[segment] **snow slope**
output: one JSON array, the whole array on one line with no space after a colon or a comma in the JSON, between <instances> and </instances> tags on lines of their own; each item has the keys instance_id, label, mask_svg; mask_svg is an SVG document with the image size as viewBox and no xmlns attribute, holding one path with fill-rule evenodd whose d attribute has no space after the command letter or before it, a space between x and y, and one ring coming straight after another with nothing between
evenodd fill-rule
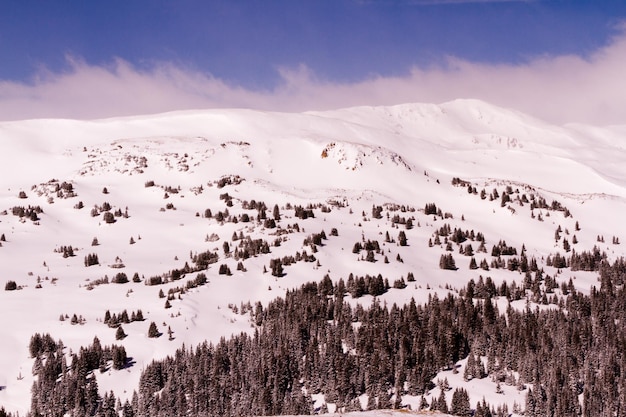
<instances>
[{"instance_id":1,"label":"snow slope","mask_svg":"<svg viewBox=\"0 0 626 417\"><path fill-rule=\"evenodd\" d=\"M29 338L36 332L49 333L75 351L98 336L103 344L122 343L134 361L133 367L97 375L100 389L131 396L142 368L152 360L172 353L183 344L187 346L252 329L248 314L241 314L241 303L267 302L304 282L321 279L327 272L334 281L349 275L381 274L392 282L414 272L417 281L403 290L393 289L381 297L388 302L425 301L430 294L454 291L480 275L492 277L495 282L521 280L519 272L468 270L469 258L454 252L459 271L439 270L439 258L446 245L427 246L435 230L444 224L484 233L488 249L502 239L519 250L522 245L545 266L546 256L563 250L563 239L576 235L580 250L588 250L597 244L613 258L625 255L621 245L612 244L612 236L624 240L626 225L618 221L626 206L626 127L554 126L519 113L474 100L460 100L439 105L409 104L390 107L363 107L324 112L274 113L240 110L195 111L92 121L32 120L0 124L0 213L0 233L6 237L0 248L0 284L15 280L19 291L0 291L0 311L6 319L0 344L0 405L24 413L29 407L32 360L28 353ZM158 286L145 285L146 280L184 266L193 254L209 250L220 254L220 260L206 271L209 283L172 300L169 310L157 293L182 285L196 274ZM203 217L206 209L256 218L257 211L244 208L244 202L265 201L270 218L275 203L281 208L280 231L298 222L299 231L282 234L255 221L232 223ZM328 236L333 227L339 230L314 254L319 262L290 264L281 279L262 272L272 259L311 249L302 240L323 230ZM246 271L236 270L237 261L223 253L224 241L234 248L233 233L269 240L272 254L243 260ZM506 395L495 394L495 384L487 381L468 387L473 405L485 395L491 404L523 402L523 394L505 386ZM115 342L115 332L102 322L106 310L117 313L141 309L147 320L122 326L129 337ZM511 186L513 201L503 204L467 192L467 187L450 184L455 176L488 194ZM573 215L567 218L562 211L535 209L514 200L523 194L561 203ZM378 240L384 251L373 264L351 251L355 241ZM139 283L93 285L98 279L114 277L120 271L141 276ZM315 219L300 220L289 206L323 204L329 211L315 207ZM14 207L40 206L43 210L35 221L13 215ZM597 281L594 273L575 273L575 287L587 291ZM171 327L174 338L147 339L148 324L154 320L162 333ZM123 214L108 225L100 208L92 217L92 209L106 203ZM452 216L445 219L423 213L426 203L433 203ZM392 223L387 214L413 219L414 227L410 231ZM85 267L83 257L96 252L101 264ZM402 247L395 243L400 229L405 231L410 245ZM385 207L382 219L372 218L372 205ZM71 184L75 197L56 189L64 182ZM228 264L233 276L218 275L219 264ZM75 256L62 257L61 246L72 246ZM466 385L461 378L444 374L454 386ZM557 242L553 236L558 225L565 231ZM82 316L82 324L71 325L69 317ZM568 271L557 278L560 283L574 275ZM489 252L476 258L492 261ZM224 176L234 182L221 187ZM370 296L352 302L369 303ZM395 241L385 243L385 232Z\"/></svg>"}]
</instances>

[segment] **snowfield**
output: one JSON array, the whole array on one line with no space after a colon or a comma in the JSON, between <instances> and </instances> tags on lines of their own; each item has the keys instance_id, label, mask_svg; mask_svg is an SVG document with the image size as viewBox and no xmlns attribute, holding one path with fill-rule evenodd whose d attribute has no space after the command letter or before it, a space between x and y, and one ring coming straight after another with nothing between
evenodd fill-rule
<instances>
[{"instance_id":1,"label":"snowfield","mask_svg":"<svg viewBox=\"0 0 626 417\"><path fill-rule=\"evenodd\" d=\"M0 313L4 318L0 347L0 405L23 416L29 409L33 362L28 349L32 334L48 333L65 344L68 355L98 337L103 345L122 344L132 359L126 369L96 373L99 389L128 399L138 384L140 372L152 361L172 354L184 344L188 347L255 329L246 304L266 303L309 281L320 281L327 273L334 282L349 275L382 275L392 283L413 273L415 281L377 297L386 304L424 303L435 293L442 297L488 275L495 283L523 281L523 274L503 268L469 269L471 256L447 251L445 241L434 245L435 231L445 225L484 234L487 253L477 253L479 242L472 242L476 261L492 262L491 248L501 240L532 257L561 284L571 279L576 289L587 292L597 283L597 273L547 267L547 256L566 253L567 244L579 252L597 246L613 260L625 255L626 223L619 221L626 211L626 126L554 126L520 113L474 100L460 100L442 104L408 104L390 107L362 107L323 112L273 113L244 110L192 111L92 121L36 120L0 123L0 235ZM472 406L484 398L492 405L506 404L510 412L524 406L525 391L504 384L500 387L489 378L463 381L464 359L457 364L460 372L442 371L437 378L468 390ZM181 293L178 289L200 272L188 272L179 280L171 280L171 271L193 266L195 256L206 251L220 255L204 272L209 282ZM116 314L141 310L145 320L122 324L127 337L116 341L116 330L104 324L105 311ZM233 252L244 236L269 242L270 253L237 260ZM271 275L270 260L305 252L317 260L285 266L282 278ZM266 203L268 219L277 205L281 216L271 228L249 206L252 201ZM353 253L355 243L371 240L381 243L373 263L365 260L365 252ZM328 238L315 251L303 240L323 230ZM457 271L440 269L440 255L453 253ZM357 414L370 417L412 415L406 412L379 411ZM315 217L296 218L296 206L310 206ZM373 297L347 298L351 304L369 305ZM162 337L148 338L149 323L155 322ZM425 214L425 206L434 202L443 215ZM417 410L420 399L406 396L402 403ZM532 198L546 201L549 207L531 208ZM86 267L86 256L96 253L99 263ZM110 282L121 272L129 278L127 283ZM408 245L399 246L399 231L405 231ZM430 403L440 395L437 387L426 396ZM157 276L168 282L158 285L146 285ZM507 300L497 300L501 312L507 309ZM226 265L232 274L219 274L220 265ZM3 290L11 280L18 290ZM380 219L372 214L379 205L382 209ZM521 301L513 307L523 309L527 302ZM495 188L499 197L489 198ZM409 218L414 227L404 227Z\"/></svg>"}]
</instances>

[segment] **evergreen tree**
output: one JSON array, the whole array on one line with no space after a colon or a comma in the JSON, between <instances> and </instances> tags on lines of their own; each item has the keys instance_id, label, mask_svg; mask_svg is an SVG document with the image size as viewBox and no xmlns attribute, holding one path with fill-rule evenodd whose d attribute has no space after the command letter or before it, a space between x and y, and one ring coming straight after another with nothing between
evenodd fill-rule
<instances>
[{"instance_id":1,"label":"evergreen tree","mask_svg":"<svg viewBox=\"0 0 626 417\"><path fill-rule=\"evenodd\" d=\"M464 388L456 388L453 394L451 403L450 412L452 415L459 416L468 417L472 416L472 412L470 406L469 400L469 396L467 392Z\"/></svg>"},{"instance_id":2,"label":"evergreen tree","mask_svg":"<svg viewBox=\"0 0 626 417\"><path fill-rule=\"evenodd\" d=\"M482 402L477 402L475 413L474 412L474 417L492 417L492 414L489 406L486 402L484 398L483 397Z\"/></svg>"},{"instance_id":3,"label":"evergreen tree","mask_svg":"<svg viewBox=\"0 0 626 417\"><path fill-rule=\"evenodd\" d=\"M151 322L149 326L148 333L148 337L151 338L156 338L160 336L160 334L158 330L155 322Z\"/></svg>"},{"instance_id":4,"label":"evergreen tree","mask_svg":"<svg viewBox=\"0 0 626 417\"><path fill-rule=\"evenodd\" d=\"M469 269L473 270L478 269L478 266L474 257L473 256L470 260Z\"/></svg>"},{"instance_id":5,"label":"evergreen tree","mask_svg":"<svg viewBox=\"0 0 626 417\"><path fill-rule=\"evenodd\" d=\"M109 211L108 211L103 214L103 220L108 224L114 223L116 222L114 214Z\"/></svg>"},{"instance_id":6,"label":"evergreen tree","mask_svg":"<svg viewBox=\"0 0 626 417\"><path fill-rule=\"evenodd\" d=\"M407 246L407 239L406 235L404 231L400 231L398 237L398 242L400 246Z\"/></svg>"},{"instance_id":7,"label":"evergreen tree","mask_svg":"<svg viewBox=\"0 0 626 417\"><path fill-rule=\"evenodd\" d=\"M442 254L440 258L439 266L441 269L452 270L457 270L456 265L454 259L451 254Z\"/></svg>"},{"instance_id":8,"label":"evergreen tree","mask_svg":"<svg viewBox=\"0 0 626 417\"><path fill-rule=\"evenodd\" d=\"M273 220L278 221L280 221L281 217L280 214L280 210L277 204L275 204L273 208Z\"/></svg>"},{"instance_id":9,"label":"evergreen tree","mask_svg":"<svg viewBox=\"0 0 626 417\"><path fill-rule=\"evenodd\" d=\"M277 258L278 259L272 259L270 262L270 268L272 272L271 273L272 275L277 277L281 277L284 275L282 262L281 260Z\"/></svg>"},{"instance_id":10,"label":"evergreen tree","mask_svg":"<svg viewBox=\"0 0 626 417\"><path fill-rule=\"evenodd\" d=\"M113 367L116 370L123 369L126 364L127 358L126 349L122 346L113 346L111 352Z\"/></svg>"},{"instance_id":11,"label":"evergreen tree","mask_svg":"<svg viewBox=\"0 0 626 417\"><path fill-rule=\"evenodd\" d=\"M122 327L123 326L119 326L116 331L116 335L115 336L116 340L121 340L125 338L127 336L124 331Z\"/></svg>"},{"instance_id":12,"label":"evergreen tree","mask_svg":"<svg viewBox=\"0 0 626 417\"><path fill-rule=\"evenodd\" d=\"M449 411L446 399L445 391L441 390L439 397L431 404L431 409L438 411L444 414L448 414Z\"/></svg>"}]
</instances>

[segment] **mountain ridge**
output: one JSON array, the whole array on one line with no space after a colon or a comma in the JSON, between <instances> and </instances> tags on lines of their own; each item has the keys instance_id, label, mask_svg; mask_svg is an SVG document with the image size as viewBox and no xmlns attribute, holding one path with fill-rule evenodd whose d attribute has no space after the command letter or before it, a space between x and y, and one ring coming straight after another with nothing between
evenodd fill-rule
<instances>
[{"instance_id":1,"label":"mountain ridge","mask_svg":"<svg viewBox=\"0 0 626 417\"><path fill-rule=\"evenodd\" d=\"M10 324L1 350L11 352L0 360L0 402L22 413L28 409L33 360L27 352L28 339L35 332L50 332L74 351L90 344L95 334L104 344L123 343L136 363L120 372L112 370L96 375L101 391L129 397L137 385L142 367L173 353L183 342L187 347L256 329L249 317L236 312L247 302L264 304L309 281L319 281L327 274L334 283L353 274L378 276L404 283L375 298L388 304L424 303L435 295L457 294L472 279L492 278L496 284L524 281L522 270L500 266L516 256L477 251L480 242L468 237L480 231L489 249L499 245L523 251L560 284L571 282L573 287L587 294L598 279L596 271L574 271L549 265L546 259L600 248L613 262L626 254L617 241L626 238L626 227L615 222L626 207L626 172L619 163L624 153L618 128L559 127L479 101L467 100L436 105L420 104L299 113L275 113L246 110L209 110L95 121L41 120L0 123L0 162L8 174L0 179L1 283L13 282L18 290L0 291L0 311L6 315L21 313ZM147 338L147 323L125 323L126 338L119 342L103 320L104 313L139 309L164 332L170 327L174 340ZM542 309L559 308L555 303L542 304L529 289L525 302ZM206 273L207 283L182 292L179 286ZM503 403L520 402L515 387L504 387ZM505 312L508 302L523 310L524 300L494 299ZM442 268L443 256L454 255L457 269ZM351 305L373 303L373 295L350 299ZM196 268L199 253L216 262ZM471 258L494 266L472 269ZM159 290L172 294L165 309ZM131 283L113 283L121 271ZM473 404L480 399L480 389L469 392ZM463 384L444 369L439 376ZM80 324L69 324L73 315L81 316ZM400 231L405 232L406 245L400 245ZM419 399L407 397L407 404L416 405ZM494 386L490 381L481 381L481 388ZM88 265L95 254L100 262ZM27 312L24 305L40 307ZM409 273L416 278L408 286ZM439 393L433 389L429 402ZM490 403L501 397L489 395ZM277 258L283 271L276 271Z\"/></svg>"}]
</instances>

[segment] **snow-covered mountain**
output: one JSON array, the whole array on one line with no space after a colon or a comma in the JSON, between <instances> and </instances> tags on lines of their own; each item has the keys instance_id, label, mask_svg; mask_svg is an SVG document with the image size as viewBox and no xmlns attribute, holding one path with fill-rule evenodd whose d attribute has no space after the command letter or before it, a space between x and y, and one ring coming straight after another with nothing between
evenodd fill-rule
<instances>
[{"instance_id":1,"label":"snow-covered mountain","mask_svg":"<svg viewBox=\"0 0 626 417\"><path fill-rule=\"evenodd\" d=\"M392 288L377 298L387 303L425 302L433 294L455 293L470 281L489 276L495 283L523 281L524 275L516 268L469 269L472 261L491 265L497 258L490 250L501 241L533 258L560 284L573 278L576 289L586 292L597 283L597 272L565 271L547 264L556 253L591 250L596 245L613 260L626 254L619 241L626 238L626 225L618 220L626 208L626 126L552 125L517 112L474 100L459 100L439 105L410 104L388 107L362 107L323 112L273 113L244 110L191 111L95 121L35 120L0 123L0 244L0 283L8 288L0 293L0 311L5 319L0 345L0 405L24 413L29 409L34 359L29 356L29 340L34 333L49 333L74 352L98 337L103 345L122 344L132 358L132 366L96 374L100 391L128 398L138 384L140 372L152 361L174 353L177 348L255 330L245 304L266 303L309 281L320 281L327 273L334 282L350 275L381 275L391 283L403 281L407 288ZM442 370L451 385L467 387L473 405L485 396L491 404L524 404L525 393L514 386L498 387L490 379L463 381L462 375ZM116 341L116 331L103 322L107 310L114 314L141 310L145 320L122 325L127 337ZM439 230L445 225L468 233L466 242L447 244ZM209 282L181 293L180 287L202 272ZM243 242L266 241L269 252L255 249L243 256ZM457 271L439 267L443 254L454 254ZM295 257L295 263L282 262L283 274L272 274L272 260ZM150 321L171 337L148 338ZM372 254L354 247L369 241L378 243ZM200 266L197 254L212 254L207 270ZM480 252L474 232L484 235L487 252ZM373 297L349 298L349 302L368 306ZM328 239L312 243L322 230ZM527 300L518 300L514 304L523 309ZM508 301L499 299L503 312ZM415 406L417 399L402 400ZM471 244L472 253L461 254ZM438 387L428 397L438 397ZM400 231L408 244L401 245Z\"/></svg>"}]
</instances>

